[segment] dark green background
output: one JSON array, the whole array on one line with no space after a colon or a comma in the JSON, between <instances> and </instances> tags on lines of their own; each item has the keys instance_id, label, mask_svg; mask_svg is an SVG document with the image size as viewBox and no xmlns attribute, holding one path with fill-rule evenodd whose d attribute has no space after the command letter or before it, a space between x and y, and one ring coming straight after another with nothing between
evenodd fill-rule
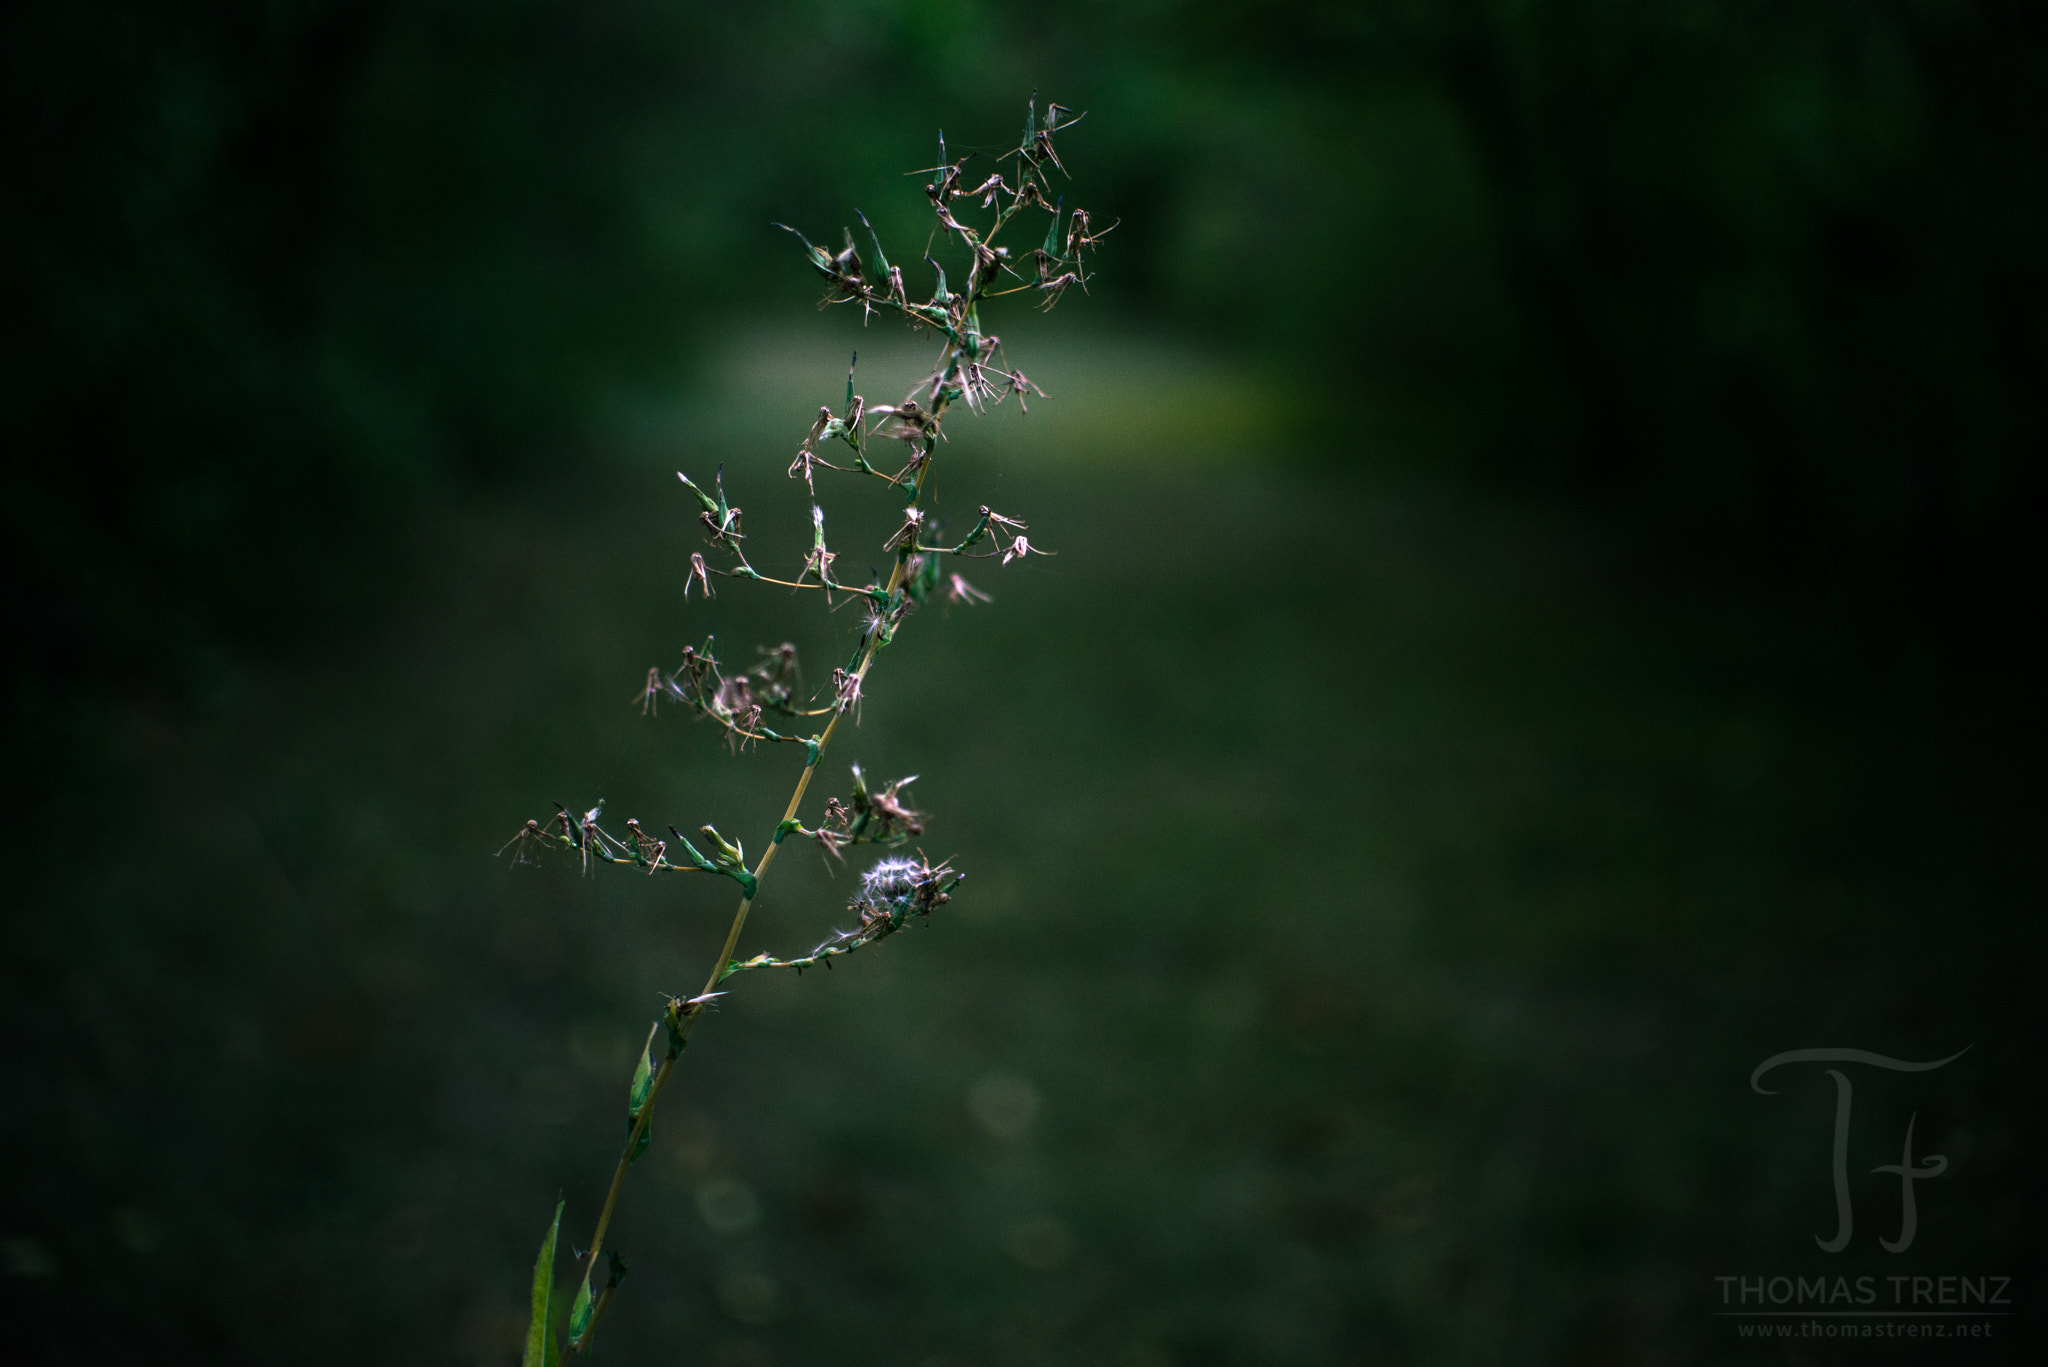
<instances>
[{"instance_id":1,"label":"dark green background","mask_svg":"<svg viewBox=\"0 0 2048 1367\"><path fill-rule=\"evenodd\" d=\"M2018 1314L1952 1354L1859 1346L1858 1360L2018 1360L2039 1301L2041 868L2037 538L2048 348L2048 33L2026 3L1454 3L1378 5L71 4L11 10L4 22L11 684L15 858L4 938L0 1272L11 1341L37 1361L511 1361L532 1254L558 1192L581 1243L611 1167L634 1044L661 992L695 987L730 910L720 886L494 866L489 853L552 800L761 840L794 776L786 754L727 756L707 729L626 704L645 668L714 630L731 658L791 638L822 679L851 628L770 591L682 601L693 523L670 471L725 469L761 563L796 563L806 500L781 469L855 346L871 400L905 389L924 356L900 329L812 311L816 284L774 219L829 239L858 205L912 261L934 141L1000 151L1032 90L1090 112L1062 141L1076 201L1116 227L1086 297L988 319L1052 399L951 427L940 498L1020 514L1058 558L969 572L995 604L922 615L878 664L861 725L825 769L919 774L931 850L972 875L934 926L802 981L745 979L696 1039L615 1231L634 1268L599 1351L623 1361L1037 1363L1818 1361L1826 1344L1763 1350L1718 1318L1718 1275L2009 1274ZM1928 1075L1856 1074L1856 1243L1828 1259L1830 1083L1813 1067L1756 1096L1748 1071L1777 1050L1824 1044L1959 1061ZM810 851L788 851L756 913L749 948L803 948L846 895ZM1906 1119L1949 1172L1922 1185L1919 1240L1895 1257L1895 1164ZM887 511L828 489L836 545L879 547Z\"/></svg>"}]
</instances>

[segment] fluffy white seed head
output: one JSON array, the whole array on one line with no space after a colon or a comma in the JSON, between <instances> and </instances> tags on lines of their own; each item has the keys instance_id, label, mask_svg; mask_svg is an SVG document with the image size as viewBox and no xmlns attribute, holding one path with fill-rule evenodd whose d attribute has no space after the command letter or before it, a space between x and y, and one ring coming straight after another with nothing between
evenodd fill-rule
<instances>
[{"instance_id":1,"label":"fluffy white seed head","mask_svg":"<svg viewBox=\"0 0 2048 1367\"><path fill-rule=\"evenodd\" d=\"M918 862L907 858L893 857L880 860L862 874L860 901L875 908L901 914L909 909L916 895L923 872Z\"/></svg>"}]
</instances>

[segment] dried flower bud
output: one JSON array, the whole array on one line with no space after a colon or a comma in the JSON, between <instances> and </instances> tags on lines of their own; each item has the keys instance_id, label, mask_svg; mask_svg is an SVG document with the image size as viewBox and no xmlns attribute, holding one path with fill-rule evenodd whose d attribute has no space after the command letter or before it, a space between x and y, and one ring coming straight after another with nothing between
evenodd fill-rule
<instances>
[{"instance_id":1,"label":"dried flower bud","mask_svg":"<svg viewBox=\"0 0 2048 1367\"><path fill-rule=\"evenodd\" d=\"M862 697L862 681L858 674L841 668L835 669L832 682L836 710L841 713L855 711L858 725L858 710Z\"/></svg>"},{"instance_id":2,"label":"dried flower bud","mask_svg":"<svg viewBox=\"0 0 2048 1367\"><path fill-rule=\"evenodd\" d=\"M664 676L658 666L650 667L644 686L628 702L637 701L641 703L643 717L651 712L658 714L658 702L663 696L680 699L683 695L672 679Z\"/></svg>"},{"instance_id":3,"label":"dried flower bud","mask_svg":"<svg viewBox=\"0 0 2048 1367\"><path fill-rule=\"evenodd\" d=\"M997 194L1008 192L1008 188L1000 173L996 173L972 190L959 192L962 197L981 197L981 208L985 210L993 207Z\"/></svg>"},{"instance_id":4,"label":"dried flower bud","mask_svg":"<svg viewBox=\"0 0 2048 1367\"><path fill-rule=\"evenodd\" d=\"M905 509L905 522L884 544L883 550L895 550L915 547L926 513L924 509L913 505Z\"/></svg>"},{"instance_id":5,"label":"dried flower bud","mask_svg":"<svg viewBox=\"0 0 2048 1367\"><path fill-rule=\"evenodd\" d=\"M635 851L651 876L661 867L666 851L666 843L647 835L642 829L636 819L628 819L626 824L628 832L632 839Z\"/></svg>"},{"instance_id":6,"label":"dried flower bud","mask_svg":"<svg viewBox=\"0 0 2048 1367\"><path fill-rule=\"evenodd\" d=\"M1067 289L1075 285L1081 285L1086 293L1085 283L1080 275L1072 271L1068 271L1036 287L1044 293L1042 309L1049 312L1057 303Z\"/></svg>"},{"instance_id":7,"label":"dried flower bud","mask_svg":"<svg viewBox=\"0 0 2048 1367\"><path fill-rule=\"evenodd\" d=\"M708 542L714 546L729 545L743 538L740 529L741 510L736 507L727 507L717 511L700 512L699 519L704 528Z\"/></svg>"},{"instance_id":8,"label":"dried flower bud","mask_svg":"<svg viewBox=\"0 0 2048 1367\"><path fill-rule=\"evenodd\" d=\"M1085 209L1077 208L1070 214L1065 242L1065 255L1078 262L1082 251L1094 245L1094 238L1089 235L1091 217Z\"/></svg>"},{"instance_id":9,"label":"dried flower bud","mask_svg":"<svg viewBox=\"0 0 2048 1367\"><path fill-rule=\"evenodd\" d=\"M894 781L888 788L870 796L869 809L874 825L872 836L878 840L888 840L895 837L921 835L924 829L923 814L909 807L900 797L900 790L916 781L916 775Z\"/></svg>"},{"instance_id":10,"label":"dried flower bud","mask_svg":"<svg viewBox=\"0 0 2048 1367\"><path fill-rule=\"evenodd\" d=\"M538 857L548 838L537 820L529 819L521 829L497 853L501 858L509 850L513 851L512 864L539 863Z\"/></svg>"}]
</instances>

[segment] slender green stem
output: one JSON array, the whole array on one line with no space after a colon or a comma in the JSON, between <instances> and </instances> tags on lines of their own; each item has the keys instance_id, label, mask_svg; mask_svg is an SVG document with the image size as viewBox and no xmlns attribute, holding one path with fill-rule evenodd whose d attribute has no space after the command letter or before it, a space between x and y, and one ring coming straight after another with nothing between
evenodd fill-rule
<instances>
[{"instance_id":1,"label":"slender green stem","mask_svg":"<svg viewBox=\"0 0 2048 1367\"><path fill-rule=\"evenodd\" d=\"M1051 154L1049 140L1057 121L1051 105L1043 132L1035 132L1035 96L1025 142L1018 150L1017 185L985 234L958 224L944 206L945 193L935 194L940 222L960 233L973 257L963 295L946 295L943 270L931 302L914 305L904 298L900 272L882 260L879 238L875 243L877 268L887 269L892 296L881 297L854 272L850 276L836 258L804 241L815 267L835 282L834 297L859 298L865 311L892 310L917 325L931 327L945 338L938 366L926 383L924 417L917 420L919 433L905 468L891 476L868 464L867 438L882 427L863 431L849 372L847 438L855 453L855 469L901 489L909 478L908 525L884 547L897 553L887 587L854 589L832 582L819 513L815 546L817 586L765 576L755 571L738 545L737 511L728 508L721 482L715 499L686 478L682 481L702 503L708 524L715 513L714 544L730 546L740 568L719 572L793 589L820 588L829 596L834 589L868 598L874 613L849 680L838 679L836 706L826 709L782 708L788 715L811 716L833 713L822 731L813 739L780 735L768 728L747 729L703 701L701 676L692 674L697 710L717 717L731 734L747 739L803 743L807 748L806 760L774 834L750 873L739 851L707 826L718 847L716 864L702 857L680 832L670 829L690 855L694 871L721 873L738 881L744 893L701 993L693 999L671 998L662 1019L654 1024L636 1066L631 1096L637 1100L626 1143L605 1196L585 1265L584 1294L598 1267L627 1172L647 1137L653 1111L693 1031L724 980L739 967L734 957L760 883L787 833L804 829L796 818L811 781L852 700L857 698L876 656L900 623L912 559L930 554L962 554L980 541L995 519L984 507L980 524L957 548L923 547L917 541L921 502L940 435L938 423L953 398L964 396L970 408L978 407L982 394L996 394L986 377L1001 342L980 334L976 306L982 299L1033 288L1031 282L992 294L990 288L1003 272L1023 278L990 244L1030 202L1052 210L1053 235L1037 258L1041 288L1072 282L1080 269L1080 249L1074 249L1074 271L1054 282L1045 281L1047 253L1054 254L1062 206L1044 198L1050 183L1041 166ZM586 864L593 853L607 863L636 862L654 870L684 868L665 859L662 843L644 836L635 822L629 822L631 847L598 829L595 810L578 827L565 809L560 816L563 840L582 849ZM569 1345L571 1351L588 1353L596 1330L613 1300L617 1282L613 1276L590 1308L589 1317ZM807 483L816 464L839 472L846 469L818 458L812 444L832 417L827 409L798 457ZM804 966L848 951L816 950L806 959L783 962L758 956L753 966ZM513 840L523 858L528 842L549 840L535 821ZM664 1029L669 1041L661 1062L648 1074L642 1073ZM662 696L658 671L650 671L646 700L651 704ZM996 370L1008 376L1020 399L1028 385L1021 373ZM675 694L689 700L672 677L666 686ZM706 571L701 557L692 556L696 576ZM949 169L945 184L954 185L959 167ZM908 398L903 406L916 414L916 405ZM1059 288L1053 288L1047 304L1058 298ZM849 834L857 842L860 827Z\"/></svg>"},{"instance_id":2,"label":"slender green stem","mask_svg":"<svg viewBox=\"0 0 2048 1367\"><path fill-rule=\"evenodd\" d=\"M587 1274L595 1271L603 1245L603 1239L613 1213L636 1147L651 1120L653 1103L679 1055L665 1057L654 1075L646 1101L642 1104L613 1178L597 1224L592 1246L587 1255ZM583 1335L570 1346L580 1349L586 1347L596 1323L596 1311ZM662 1024L656 1021L643 1048L643 1052L652 1048ZM685 1040L697 1013L683 1019L682 1028Z\"/></svg>"},{"instance_id":3,"label":"slender green stem","mask_svg":"<svg viewBox=\"0 0 2048 1367\"><path fill-rule=\"evenodd\" d=\"M603 1204L585 1266L593 1275L627 1174L656 1103L680 1056L679 1049L662 1061L653 1074L647 1095L628 1137ZM771 838L753 871L757 891L754 896L742 896L722 947L699 998L712 995L725 976L765 872L781 846ZM813 776L845 712L835 711L800 775L782 816L785 823L794 819ZM570 1344L572 1351L587 1352L595 1331L611 1299L609 1291L594 1304L592 1315L582 1334ZM863 683L883 640L882 631L871 632L853 676ZM934 453L928 450L918 469L911 500L912 507L921 498ZM910 556L899 555L886 589L891 595L901 588ZM685 1044L703 1010L699 1009L681 1017L680 1034ZM943 359L938 374L948 374L961 349L956 344ZM942 391L932 409L934 419L942 415L947 403ZM662 1025L658 1021L651 1031L645 1047L651 1049Z\"/></svg>"}]
</instances>

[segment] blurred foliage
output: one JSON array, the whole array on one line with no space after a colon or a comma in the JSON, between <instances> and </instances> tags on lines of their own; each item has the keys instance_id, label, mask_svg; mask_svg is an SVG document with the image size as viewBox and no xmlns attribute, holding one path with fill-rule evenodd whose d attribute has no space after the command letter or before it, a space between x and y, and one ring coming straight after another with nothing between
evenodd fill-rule
<instances>
[{"instance_id":1,"label":"blurred foliage","mask_svg":"<svg viewBox=\"0 0 2048 1367\"><path fill-rule=\"evenodd\" d=\"M578 456L604 399L665 385L730 329L803 294L771 218L830 228L860 203L887 229L918 230L898 174L943 122L960 138L1001 141L1030 88L1093 111L1084 163L1091 199L1123 218L1101 289L1119 318L1205 334L1267 368L1299 427L1334 458L1512 481L1529 491L1620 497L1776 573L1841 557L1937 587L2036 574L2021 516L2039 499L2037 379L2048 370L2040 241L2048 237L2043 12L2019 0L1918 0L1780 7L1751 0L1329 3L936 4L919 0L683 7L646 3L101 3L14 7L4 22L13 276L4 392L27 470L8 528L32 568L9 616L66 678L164 673L188 688L194 642L284 640L363 601L388 529L432 491L490 485Z\"/></svg>"}]
</instances>

